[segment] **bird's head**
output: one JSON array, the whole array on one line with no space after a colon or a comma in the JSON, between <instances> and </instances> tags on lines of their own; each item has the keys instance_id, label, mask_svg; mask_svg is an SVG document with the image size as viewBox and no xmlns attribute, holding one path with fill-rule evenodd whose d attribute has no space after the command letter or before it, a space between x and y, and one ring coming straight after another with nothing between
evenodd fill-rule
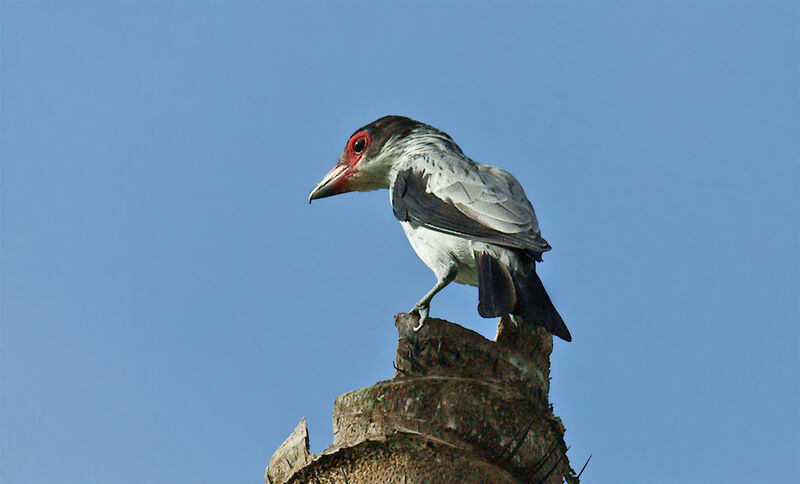
<instances>
[{"instance_id":1,"label":"bird's head","mask_svg":"<svg viewBox=\"0 0 800 484\"><path fill-rule=\"evenodd\" d=\"M391 169L408 151L408 139L421 132L434 129L417 121L401 116L385 116L355 131L349 138L337 163L310 193L309 201L352 191L370 191L389 187Z\"/></svg>"}]
</instances>

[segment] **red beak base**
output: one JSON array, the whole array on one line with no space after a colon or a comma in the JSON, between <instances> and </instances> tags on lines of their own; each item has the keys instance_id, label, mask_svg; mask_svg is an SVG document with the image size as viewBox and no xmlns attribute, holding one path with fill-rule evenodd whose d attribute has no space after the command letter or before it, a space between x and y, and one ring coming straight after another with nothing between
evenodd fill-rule
<instances>
[{"instance_id":1,"label":"red beak base","mask_svg":"<svg viewBox=\"0 0 800 484\"><path fill-rule=\"evenodd\" d=\"M328 197L347 192L346 186L345 182L349 171L346 165L337 164L332 170L328 172L322 180L314 187L309 196L309 204L313 200Z\"/></svg>"}]
</instances>

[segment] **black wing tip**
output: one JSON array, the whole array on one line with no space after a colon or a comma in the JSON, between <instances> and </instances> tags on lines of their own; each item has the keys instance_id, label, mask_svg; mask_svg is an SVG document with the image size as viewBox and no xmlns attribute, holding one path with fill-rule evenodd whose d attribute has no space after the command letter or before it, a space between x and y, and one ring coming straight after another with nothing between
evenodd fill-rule
<instances>
[{"instance_id":1,"label":"black wing tip","mask_svg":"<svg viewBox=\"0 0 800 484\"><path fill-rule=\"evenodd\" d=\"M556 313L555 317L543 317L543 315L534 315L514 314L515 317L534 326L541 326L549 333L567 342L571 342L572 338L571 334L563 320Z\"/></svg>"},{"instance_id":2,"label":"black wing tip","mask_svg":"<svg viewBox=\"0 0 800 484\"><path fill-rule=\"evenodd\" d=\"M567 342L571 342L572 338L570 333L566 326L562 321L559 326L552 331L552 334Z\"/></svg>"},{"instance_id":3,"label":"black wing tip","mask_svg":"<svg viewBox=\"0 0 800 484\"><path fill-rule=\"evenodd\" d=\"M549 309L553 312L548 315L541 315L540 318L544 320L537 324L541 324L547 331L565 341L570 342L572 341L572 337L566 325L561 317L552 305L552 302Z\"/></svg>"},{"instance_id":4,"label":"black wing tip","mask_svg":"<svg viewBox=\"0 0 800 484\"><path fill-rule=\"evenodd\" d=\"M534 270L527 274L515 273L516 292L521 296L517 299L519 303L515 309L515 313L519 314L524 321L528 321L535 325L544 327L548 332L568 342L572 342L572 337L566 325L550 299L540 279L535 271L535 265L531 264Z\"/></svg>"},{"instance_id":5,"label":"black wing tip","mask_svg":"<svg viewBox=\"0 0 800 484\"><path fill-rule=\"evenodd\" d=\"M565 323L553 305L551 305L553 314L548 319L545 328L552 334L565 341L570 342L572 341L572 337Z\"/></svg>"}]
</instances>

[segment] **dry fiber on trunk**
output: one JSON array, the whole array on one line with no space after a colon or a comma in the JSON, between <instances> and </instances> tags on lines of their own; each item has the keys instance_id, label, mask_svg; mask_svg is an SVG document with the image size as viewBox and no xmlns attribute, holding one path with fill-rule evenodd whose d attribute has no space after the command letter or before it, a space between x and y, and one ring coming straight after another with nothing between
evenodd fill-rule
<instances>
[{"instance_id":1,"label":"dry fiber on trunk","mask_svg":"<svg viewBox=\"0 0 800 484\"><path fill-rule=\"evenodd\" d=\"M418 317L400 313L395 319L399 337L395 366L397 370L393 378L336 398L333 416L334 443L317 456L309 453L307 428L304 418L271 459L264 478L267 484L331 483L342 484L530 483L554 484L579 482L566 457L563 425L548 402L549 382L549 357L552 350L552 336L540 328L517 332L506 319L501 319L496 341L489 341L479 334L444 320L429 319L419 332L412 331Z\"/></svg>"}]
</instances>

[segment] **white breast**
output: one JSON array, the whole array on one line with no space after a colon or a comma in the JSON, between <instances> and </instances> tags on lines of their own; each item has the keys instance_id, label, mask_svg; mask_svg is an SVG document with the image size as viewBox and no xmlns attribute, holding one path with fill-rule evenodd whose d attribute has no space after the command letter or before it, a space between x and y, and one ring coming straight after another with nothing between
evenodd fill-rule
<instances>
[{"instance_id":1,"label":"white breast","mask_svg":"<svg viewBox=\"0 0 800 484\"><path fill-rule=\"evenodd\" d=\"M458 272L455 282L468 285L477 286L476 264L471 240L436 231L407 222L401 222L404 231L412 247L420 258L439 278L443 277L454 262L458 265Z\"/></svg>"}]
</instances>

